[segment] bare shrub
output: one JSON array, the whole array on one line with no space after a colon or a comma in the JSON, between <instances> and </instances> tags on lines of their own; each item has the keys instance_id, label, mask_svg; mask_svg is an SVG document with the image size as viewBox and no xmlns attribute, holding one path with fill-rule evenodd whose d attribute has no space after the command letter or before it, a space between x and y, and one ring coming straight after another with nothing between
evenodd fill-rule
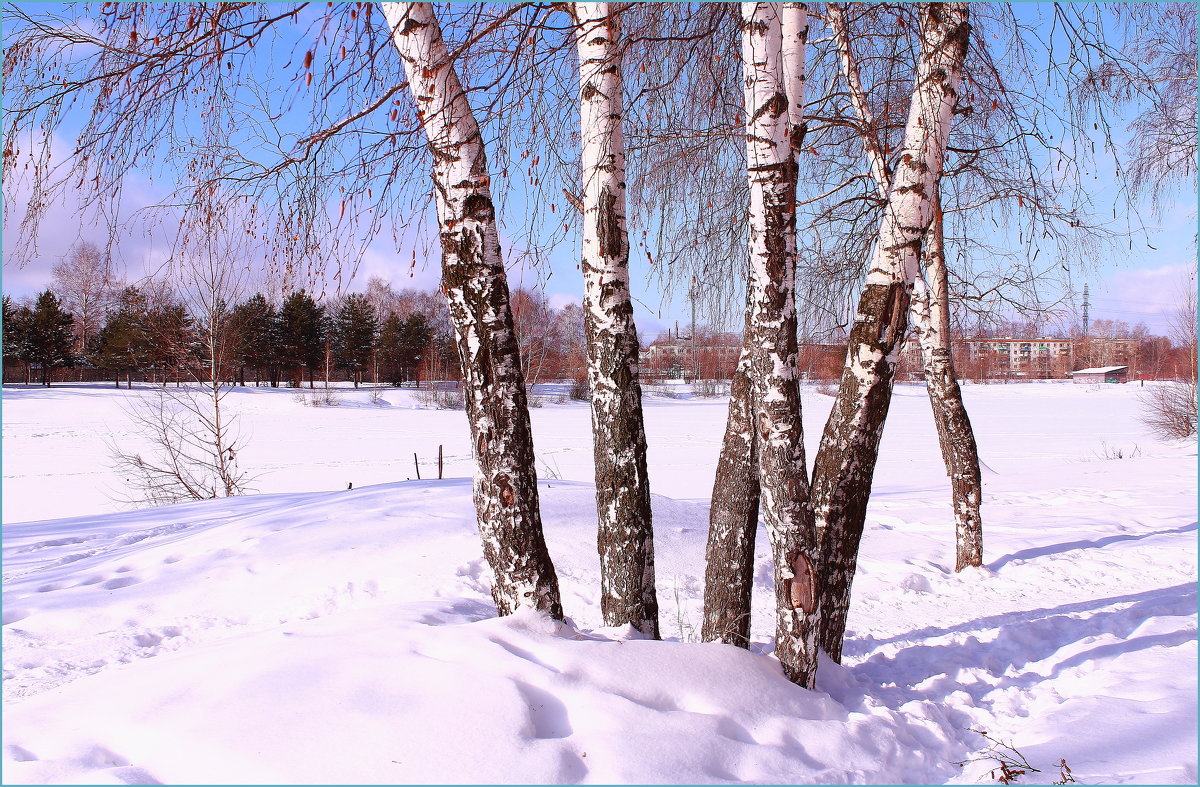
<instances>
[{"instance_id":1,"label":"bare shrub","mask_svg":"<svg viewBox=\"0 0 1200 787\"><path fill-rule=\"evenodd\" d=\"M569 395L572 400L579 401L590 401L590 390L586 372L577 372L573 380Z\"/></svg>"},{"instance_id":2,"label":"bare shrub","mask_svg":"<svg viewBox=\"0 0 1200 787\"><path fill-rule=\"evenodd\" d=\"M981 729L970 729L981 736L990 744L974 756L955 764L964 767L968 764L978 762L994 763L995 767L990 771L989 776L998 783L1006 785L1016 783L1021 776L1041 772L1041 770L1031 765L1023 753L1014 747L1011 742L1002 740ZM1059 769L1059 779L1050 783L1058 785L1076 782L1065 759L1061 758L1059 762L1053 766Z\"/></svg>"},{"instance_id":3,"label":"bare shrub","mask_svg":"<svg viewBox=\"0 0 1200 787\"><path fill-rule=\"evenodd\" d=\"M679 580L679 576L675 575L673 581L673 595L675 606L674 621L679 642L692 643L699 641L697 627L694 623L688 610L688 600L682 595Z\"/></svg>"},{"instance_id":4,"label":"bare shrub","mask_svg":"<svg viewBox=\"0 0 1200 787\"><path fill-rule=\"evenodd\" d=\"M542 459L542 467L540 472L543 479L558 480L562 480L562 474L556 462L551 463L554 460Z\"/></svg>"},{"instance_id":5,"label":"bare shrub","mask_svg":"<svg viewBox=\"0 0 1200 787\"><path fill-rule=\"evenodd\" d=\"M1131 449L1127 449L1116 446L1110 446L1105 442L1101 441L1101 452L1094 452L1097 458L1107 460L1117 460L1129 458L1135 458L1141 454L1139 447L1135 443Z\"/></svg>"},{"instance_id":6,"label":"bare shrub","mask_svg":"<svg viewBox=\"0 0 1200 787\"><path fill-rule=\"evenodd\" d=\"M838 387L836 383L832 382L822 382L814 388L818 394L831 397L836 397L838 392Z\"/></svg>"},{"instance_id":7,"label":"bare shrub","mask_svg":"<svg viewBox=\"0 0 1200 787\"><path fill-rule=\"evenodd\" d=\"M709 379L696 379L692 385L693 395L702 398L711 398L723 396L728 394L728 387L724 381Z\"/></svg>"},{"instance_id":8,"label":"bare shrub","mask_svg":"<svg viewBox=\"0 0 1200 787\"><path fill-rule=\"evenodd\" d=\"M1181 382L1158 383L1147 388L1142 395L1143 410L1141 416L1142 421L1156 437L1165 440L1180 440L1189 438L1197 433L1197 383L1193 380Z\"/></svg>"},{"instance_id":9,"label":"bare shrub","mask_svg":"<svg viewBox=\"0 0 1200 787\"><path fill-rule=\"evenodd\" d=\"M465 400L463 392L456 387L452 388L431 384L431 387L421 388L414 392L415 400L424 407L434 409L465 410Z\"/></svg>"},{"instance_id":10,"label":"bare shrub","mask_svg":"<svg viewBox=\"0 0 1200 787\"><path fill-rule=\"evenodd\" d=\"M169 389L157 388L127 405L125 409L138 434L148 441L150 447L144 451L134 451L110 442L109 446L114 468L123 474L134 495L127 502L160 505L245 494L249 477L238 467L237 454L245 444L237 428L237 419L222 412L220 405L225 392L220 385Z\"/></svg>"},{"instance_id":11,"label":"bare shrub","mask_svg":"<svg viewBox=\"0 0 1200 787\"><path fill-rule=\"evenodd\" d=\"M336 389L325 387L297 393L292 398L304 405L312 407L335 407L339 406L343 403L341 398Z\"/></svg>"}]
</instances>

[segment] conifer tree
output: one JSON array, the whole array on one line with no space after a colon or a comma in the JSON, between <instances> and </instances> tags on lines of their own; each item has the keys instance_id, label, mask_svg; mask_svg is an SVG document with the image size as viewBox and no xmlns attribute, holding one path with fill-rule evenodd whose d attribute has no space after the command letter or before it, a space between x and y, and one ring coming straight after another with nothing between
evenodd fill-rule
<instances>
[{"instance_id":1,"label":"conifer tree","mask_svg":"<svg viewBox=\"0 0 1200 787\"><path fill-rule=\"evenodd\" d=\"M373 309L367 297L361 294L351 294L346 297L331 321L330 332L337 364L351 372L355 387L361 382L362 370L370 364L379 334L379 325Z\"/></svg>"},{"instance_id":2,"label":"conifer tree","mask_svg":"<svg viewBox=\"0 0 1200 787\"><path fill-rule=\"evenodd\" d=\"M42 382L48 388L51 384L51 373L54 368L62 366L73 366L72 342L73 318L50 289L39 294L28 326L27 341L29 360L42 366Z\"/></svg>"},{"instance_id":3,"label":"conifer tree","mask_svg":"<svg viewBox=\"0 0 1200 787\"><path fill-rule=\"evenodd\" d=\"M96 361L100 366L113 371L116 384L119 388L121 372L125 373L127 388L131 387L131 375L145 366L149 340L147 329L147 307L145 295L136 287L130 285L117 296L115 307L110 313L97 341Z\"/></svg>"},{"instance_id":4,"label":"conifer tree","mask_svg":"<svg viewBox=\"0 0 1200 787\"><path fill-rule=\"evenodd\" d=\"M236 355L238 364L253 369L257 386L265 371L273 388L278 386L277 368L280 360L281 331L280 314L262 293L257 293L234 309L232 321L239 338Z\"/></svg>"},{"instance_id":5,"label":"conifer tree","mask_svg":"<svg viewBox=\"0 0 1200 787\"><path fill-rule=\"evenodd\" d=\"M403 323L398 315L392 311L384 321L380 329L378 358L384 378L394 386L398 386L404 381L404 368L398 358L398 350L403 329Z\"/></svg>"},{"instance_id":6,"label":"conifer tree","mask_svg":"<svg viewBox=\"0 0 1200 787\"><path fill-rule=\"evenodd\" d=\"M424 314L418 313L413 313L402 323L399 346L399 358L404 368L408 370L408 377L419 382L419 370L426 351L433 337L433 329Z\"/></svg>"},{"instance_id":7,"label":"conifer tree","mask_svg":"<svg viewBox=\"0 0 1200 787\"><path fill-rule=\"evenodd\" d=\"M388 380L394 385L398 386L405 381L418 378L418 369L432 337L432 330L424 314L415 311L403 320L394 312L385 320L380 332L379 341L379 359Z\"/></svg>"},{"instance_id":8,"label":"conifer tree","mask_svg":"<svg viewBox=\"0 0 1200 787\"><path fill-rule=\"evenodd\" d=\"M15 306L10 297L6 295L3 298L3 331L2 335L3 353L3 361L6 366L13 363L25 364L25 383L30 383L29 350L28 338L32 312L27 305Z\"/></svg>"},{"instance_id":9,"label":"conifer tree","mask_svg":"<svg viewBox=\"0 0 1200 787\"><path fill-rule=\"evenodd\" d=\"M169 301L153 305L147 312L145 321L147 342L146 359L152 367L161 370L161 382L165 387L170 374L178 384L178 372L196 355L197 347L193 321L182 304Z\"/></svg>"},{"instance_id":10,"label":"conifer tree","mask_svg":"<svg viewBox=\"0 0 1200 787\"><path fill-rule=\"evenodd\" d=\"M280 312L281 334L280 348L282 364L293 368L297 385L300 385L300 369L307 369L310 388L314 387L315 370L322 365L324 358L324 308L320 306L303 290L297 290L286 298Z\"/></svg>"}]
</instances>

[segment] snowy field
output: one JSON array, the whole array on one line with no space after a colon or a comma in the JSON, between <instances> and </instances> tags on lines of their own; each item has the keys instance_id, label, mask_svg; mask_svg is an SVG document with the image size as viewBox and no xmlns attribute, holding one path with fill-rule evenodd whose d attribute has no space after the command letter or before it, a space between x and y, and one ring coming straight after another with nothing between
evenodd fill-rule
<instances>
[{"instance_id":1,"label":"snowy field","mask_svg":"<svg viewBox=\"0 0 1200 787\"><path fill-rule=\"evenodd\" d=\"M789 685L771 657L771 573L765 533L759 535L753 652L698 642L707 508L725 418L725 400L652 397L646 403L663 643L629 639L627 631L600 628L588 406L550 396L532 412L546 534L562 585L567 625L528 613L496 620L470 502L470 453L463 413L420 409L407 391L388 390L379 406L364 391L341 390L341 407L309 408L289 390L239 390L229 400L249 441L239 462L257 475L252 496L137 511L118 502L129 493L108 463L108 444L137 445L121 403L146 393L100 386L3 389L4 780L9 783L783 782L989 783L993 760L956 764L979 756L989 743L972 728L1012 744L1041 772L1020 776L1021 783L1050 783L1064 757L1079 783L1197 783L1197 446L1157 441L1138 423L1138 387L1031 384L964 388L985 463L985 569L955 574L949 492L923 387L898 386L885 434L850 617L844 665L822 664L815 693ZM803 396L810 462L832 399L809 389ZM444 446L447 480L435 480L438 445Z\"/></svg>"}]
</instances>

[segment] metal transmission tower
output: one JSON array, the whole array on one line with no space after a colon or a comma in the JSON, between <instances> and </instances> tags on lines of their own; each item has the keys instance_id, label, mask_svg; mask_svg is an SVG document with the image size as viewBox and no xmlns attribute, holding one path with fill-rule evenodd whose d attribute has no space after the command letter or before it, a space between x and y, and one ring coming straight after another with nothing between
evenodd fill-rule
<instances>
[{"instance_id":1,"label":"metal transmission tower","mask_svg":"<svg viewBox=\"0 0 1200 787\"><path fill-rule=\"evenodd\" d=\"M1083 337L1088 338L1090 326L1089 319L1089 294L1088 285L1085 281L1083 293L1082 314L1082 325Z\"/></svg>"},{"instance_id":2,"label":"metal transmission tower","mask_svg":"<svg viewBox=\"0 0 1200 787\"><path fill-rule=\"evenodd\" d=\"M700 284L695 275L692 275L689 291L689 295L691 302L691 337L693 368L693 384L699 379L700 367L697 344L696 329L696 301L700 294L699 288Z\"/></svg>"}]
</instances>

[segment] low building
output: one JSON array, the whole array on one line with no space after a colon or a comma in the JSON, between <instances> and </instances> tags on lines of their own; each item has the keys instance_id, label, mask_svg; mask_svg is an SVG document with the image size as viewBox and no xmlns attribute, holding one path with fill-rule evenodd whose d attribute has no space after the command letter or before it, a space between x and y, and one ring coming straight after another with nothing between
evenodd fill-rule
<instances>
[{"instance_id":1,"label":"low building","mask_svg":"<svg viewBox=\"0 0 1200 787\"><path fill-rule=\"evenodd\" d=\"M1127 383L1129 366L1108 366L1083 369L1075 371L1069 373L1076 383Z\"/></svg>"},{"instance_id":2,"label":"low building","mask_svg":"<svg viewBox=\"0 0 1200 787\"><path fill-rule=\"evenodd\" d=\"M649 378L690 379L698 375L700 379L730 379L738 361L742 347L739 337L726 334L717 334L712 336L698 337L694 345L691 337L674 335L656 341L640 353L640 362L642 375Z\"/></svg>"}]
</instances>

